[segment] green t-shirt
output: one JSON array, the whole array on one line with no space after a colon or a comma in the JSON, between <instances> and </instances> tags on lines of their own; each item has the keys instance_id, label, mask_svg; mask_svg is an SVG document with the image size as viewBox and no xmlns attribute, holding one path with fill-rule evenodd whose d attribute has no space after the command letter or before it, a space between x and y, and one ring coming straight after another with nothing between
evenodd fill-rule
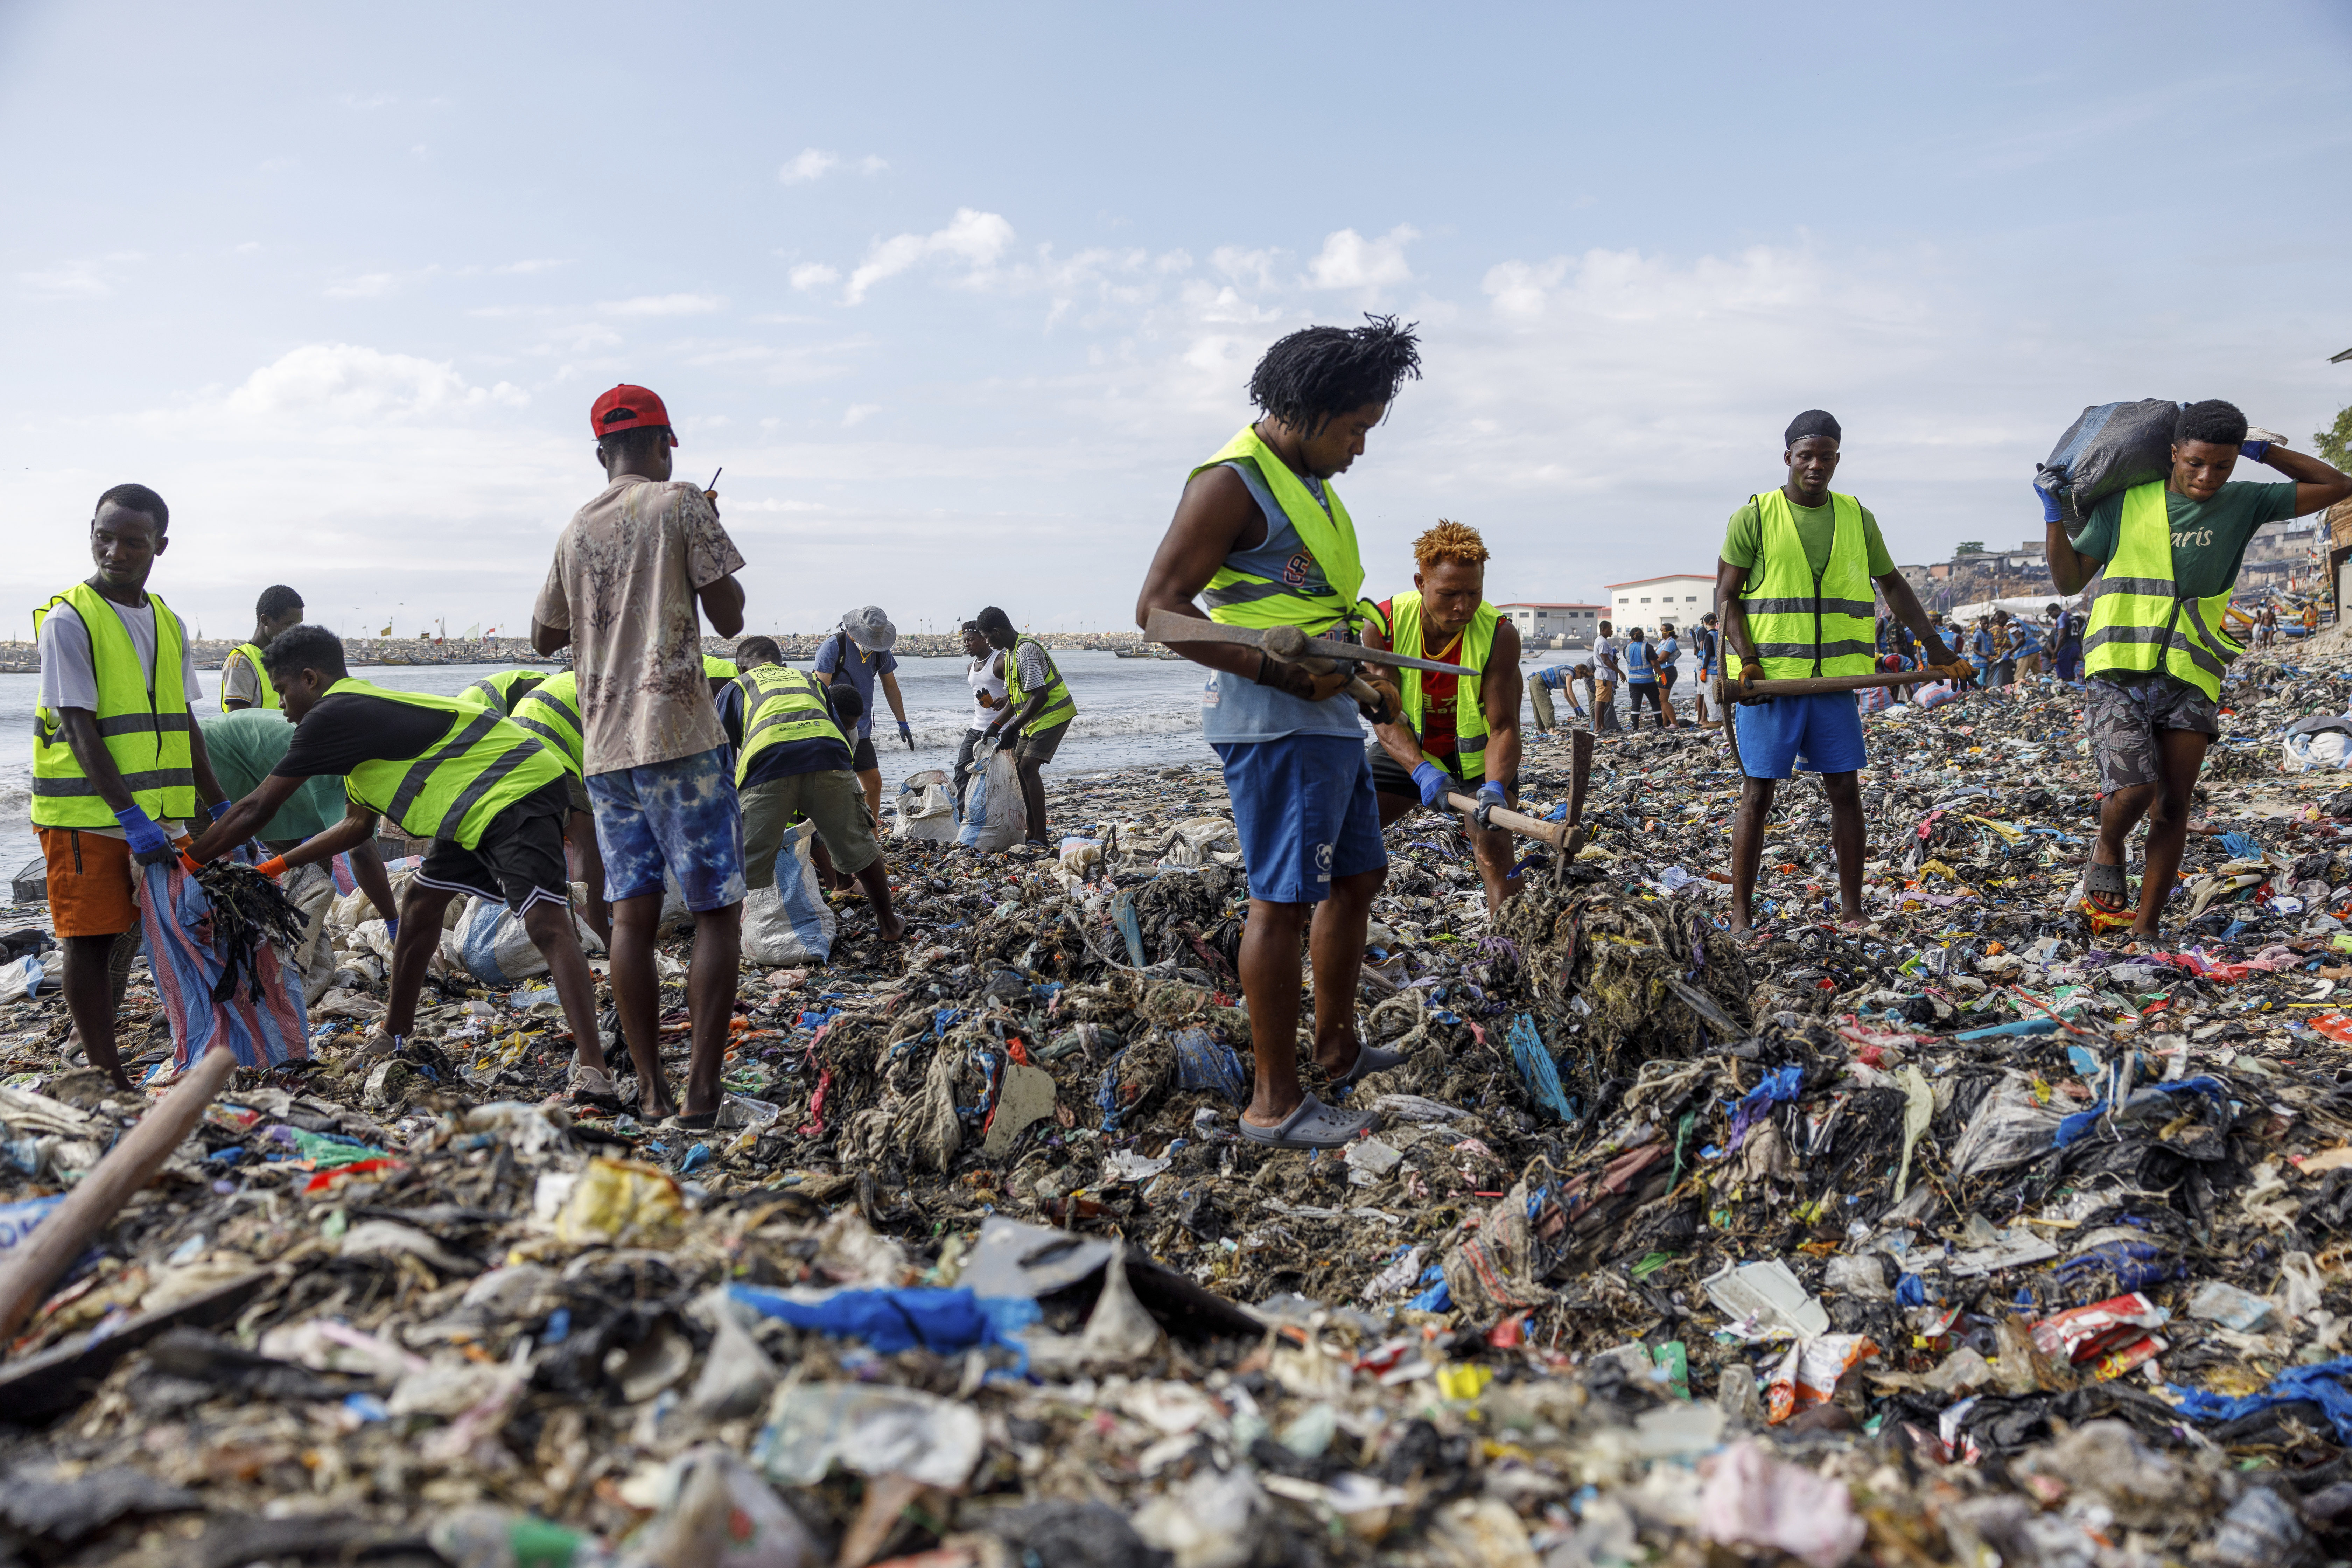
<instances>
[{"instance_id":1,"label":"green t-shirt","mask_svg":"<svg viewBox=\"0 0 2352 1568\"><path fill-rule=\"evenodd\" d=\"M2201 598L2217 595L2234 584L2249 542L2263 524L2295 516L2295 483L2229 482L2209 501L2200 502L2168 489L2165 497L2170 527L2176 591L2184 596ZM2117 546L2125 491L2097 503L2074 546L2079 553L2103 563L2112 558Z\"/></svg>"},{"instance_id":2,"label":"green t-shirt","mask_svg":"<svg viewBox=\"0 0 2352 1568\"><path fill-rule=\"evenodd\" d=\"M281 710L255 708L199 718L205 748L216 779L232 800L239 800L254 792L285 755L297 730ZM338 775L310 776L255 836L268 843L307 839L345 818L345 781Z\"/></svg>"},{"instance_id":3,"label":"green t-shirt","mask_svg":"<svg viewBox=\"0 0 2352 1568\"><path fill-rule=\"evenodd\" d=\"M1720 558L1729 564L1753 570L1761 557L1763 530L1759 504L1752 499L1730 515ZM1788 506L1812 573L1819 574L1826 570L1834 538L1833 508L1830 504L1809 509L1790 501ZM1869 576L1874 579L1895 570L1874 516L1867 508L1861 508Z\"/></svg>"}]
</instances>

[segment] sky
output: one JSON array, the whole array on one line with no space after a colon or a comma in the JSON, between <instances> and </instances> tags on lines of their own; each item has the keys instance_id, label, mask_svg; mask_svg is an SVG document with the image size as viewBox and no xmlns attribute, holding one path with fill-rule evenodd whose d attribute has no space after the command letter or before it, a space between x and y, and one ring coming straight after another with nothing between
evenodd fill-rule
<instances>
[{"instance_id":1,"label":"sky","mask_svg":"<svg viewBox=\"0 0 2352 1568\"><path fill-rule=\"evenodd\" d=\"M745 556L751 629L815 630L871 602L908 629L947 628L992 602L1034 629L1121 628L1188 472L1252 416L1244 388L1265 346L1297 327L1393 311L1421 324L1425 366L1339 488L1359 525L1370 593L1410 586L1410 540L1441 516L1483 530L1490 600L1596 600L1608 582L1711 568L1728 513L1780 478L1781 429L1800 409L1829 407L1846 430L1837 486L1874 510L1898 563L2041 536L2032 468L2084 405L2126 398L2227 396L2303 448L2351 397L2352 218L2345 195L2352 8L2337 3L1839 5L596 5L10 4L0 5L0 132L14 147L0 250L11 374L0 381L0 577L21 614L88 573L87 521L100 489L137 479L166 497L173 542L151 585L209 635L241 635L260 588L284 581L340 631L476 624L521 633L561 528L603 485L586 419L596 394L623 380L657 390L677 424L679 477L719 479L721 517Z\"/></svg>"}]
</instances>

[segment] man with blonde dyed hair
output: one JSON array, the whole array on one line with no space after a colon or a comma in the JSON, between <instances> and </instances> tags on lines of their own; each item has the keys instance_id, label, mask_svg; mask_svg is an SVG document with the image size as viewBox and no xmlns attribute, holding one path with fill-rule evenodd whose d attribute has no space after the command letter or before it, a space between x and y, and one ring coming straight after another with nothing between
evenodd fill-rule
<instances>
[{"instance_id":1,"label":"man with blonde dyed hair","mask_svg":"<svg viewBox=\"0 0 2352 1568\"><path fill-rule=\"evenodd\" d=\"M1460 678L1406 668L1399 670L1402 711L1395 721L1377 725L1370 764L1384 830L1418 805L1439 807L1449 791L1474 792L1483 805L1516 805L1521 751L1520 637L1516 626L1484 599L1484 572L1490 554L1475 528L1443 520L1415 541L1414 589L1381 603L1364 632L1366 644L1471 668L1478 674ZM1492 912L1517 888L1510 874L1513 848L1510 834L1465 818L1465 825Z\"/></svg>"}]
</instances>

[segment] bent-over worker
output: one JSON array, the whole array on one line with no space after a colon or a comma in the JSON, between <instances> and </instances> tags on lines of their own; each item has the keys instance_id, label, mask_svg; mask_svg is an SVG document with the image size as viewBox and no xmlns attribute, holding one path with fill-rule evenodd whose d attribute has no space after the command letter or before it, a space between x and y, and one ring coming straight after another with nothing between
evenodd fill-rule
<instances>
[{"instance_id":1,"label":"bent-over worker","mask_svg":"<svg viewBox=\"0 0 2352 1568\"><path fill-rule=\"evenodd\" d=\"M991 647L1005 655L1005 702L985 727L984 737L992 742L1009 729L1015 737L1013 756L1027 818L1026 842L1050 847L1042 768L1054 759L1075 715L1075 702L1050 654L1037 638L1016 631L1005 612L992 605L979 611L974 622Z\"/></svg>"},{"instance_id":2,"label":"bent-over worker","mask_svg":"<svg viewBox=\"0 0 2352 1568\"><path fill-rule=\"evenodd\" d=\"M1482 596L1488 550L1474 527L1443 520L1414 541L1414 589L1378 604L1364 635L1366 645L1464 667L1476 672L1465 678L1402 667L1395 671L1402 701L1395 721L1377 725L1369 760L1383 831L1418 805L1444 809L1447 793L1474 794L1481 805L1517 805L1520 759L1520 638L1517 626ZM1492 913L1517 888L1510 874L1515 847L1507 830L1481 826L1465 812L1463 823Z\"/></svg>"}]
</instances>

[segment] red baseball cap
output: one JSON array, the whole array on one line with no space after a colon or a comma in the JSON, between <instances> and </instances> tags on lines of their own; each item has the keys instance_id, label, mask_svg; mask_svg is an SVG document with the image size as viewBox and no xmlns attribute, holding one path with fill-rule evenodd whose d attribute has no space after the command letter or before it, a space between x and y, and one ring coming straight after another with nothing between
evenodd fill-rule
<instances>
[{"instance_id":1,"label":"red baseball cap","mask_svg":"<svg viewBox=\"0 0 2352 1568\"><path fill-rule=\"evenodd\" d=\"M660 396L646 387L621 384L599 396L592 407L592 429L596 436L645 426L669 426L671 422ZM675 447L680 445L673 429L670 445Z\"/></svg>"}]
</instances>

